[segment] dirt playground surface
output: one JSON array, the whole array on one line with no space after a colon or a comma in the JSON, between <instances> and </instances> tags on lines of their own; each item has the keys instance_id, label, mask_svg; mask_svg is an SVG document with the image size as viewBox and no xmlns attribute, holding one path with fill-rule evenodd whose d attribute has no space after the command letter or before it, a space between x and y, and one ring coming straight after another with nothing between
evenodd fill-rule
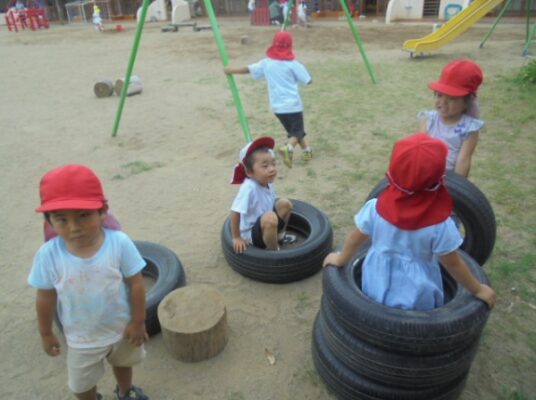
<instances>
[{"instance_id":1,"label":"dirt playground surface","mask_svg":"<svg viewBox=\"0 0 536 400\"><path fill-rule=\"evenodd\" d=\"M161 243L176 252L185 266L188 284L209 284L220 290L226 300L230 338L222 354L205 362L187 364L174 360L166 351L160 334L149 340L146 361L135 369L135 383L154 399L246 400L331 399L312 364L310 345L312 325L320 304L322 273L300 282L283 285L262 284L242 277L225 264L220 245L220 231L237 188L228 184L243 138L211 31L194 32L184 27L177 33L160 33L161 23L146 24L134 72L144 82L143 94L127 98L117 138L110 137L119 97L97 99L93 94L93 84L102 79L117 79L124 75L134 36L135 25L127 23L125 32L96 33L91 25L53 25L48 31L10 33L0 26L0 136L0 184L3 225L0 244L3 278L0 282L0 325L2 353L0 364L0 399L73 399L66 385L65 344L60 357L51 359L42 350L36 327L34 304L35 290L27 286L26 279L36 250L42 245L42 220L34 211L39 202L38 184L43 172L64 163L83 163L93 168L102 179L112 209L131 238ZM487 22L474 27L459 40L439 51L437 57L445 62L455 57L474 57L488 65L487 73L496 74L522 65L524 24L501 24L484 50L477 49L491 23ZM368 76L345 21L316 22L311 29L292 28L298 57L306 66L321 62L354 60L366 83ZM375 65L411 62L401 48L403 41L430 33L432 23L386 25L368 20L359 26L369 59ZM245 19L219 21L233 65L245 65L261 58L276 28L270 27L251 27ZM298 183L325 168L333 168L334 160L319 153L307 168L300 162L290 171L280 163L277 193L312 203L331 216L338 210L325 209L321 194L331 189L328 181L319 178L313 183L318 196ZM284 141L283 132L269 111L262 84L253 83L248 77L239 77L238 82L254 135L273 134L279 144ZM496 399L501 386L492 366L477 356L462 399ZM98 389L110 400L114 384L109 368ZM351 222L351 214L345 215L348 225L335 229L335 244L342 244ZM371 187L364 185L354 190L356 212ZM367 150L355 144L356 157L367 157ZM309 126L313 147L321 133ZM390 117L371 97L370 106ZM265 349L274 354L276 363L270 366ZM249 44L240 44L243 35L248 35ZM414 60L416 68L426 60ZM253 112L248 104L260 104Z\"/></svg>"}]
</instances>

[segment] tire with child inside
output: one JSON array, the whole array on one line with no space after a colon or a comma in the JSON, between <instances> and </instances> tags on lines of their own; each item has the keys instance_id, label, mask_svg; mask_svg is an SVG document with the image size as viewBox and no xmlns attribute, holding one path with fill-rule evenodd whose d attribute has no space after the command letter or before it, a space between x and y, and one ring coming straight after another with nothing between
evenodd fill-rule
<instances>
[{"instance_id":1,"label":"tire with child inside","mask_svg":"<svg viewBox=\"0 0 536 400\"><path fill-rule=\"evenodd\" d=\"M456 399L462 391L482 331L497 298L480 266L469 256L458 251L463 240L452 218L453 203L444 181L449 148L446 143L420 131L395 142L387 173L388 185L378 197L368 200L354 218L356 228L349 234L341 251L329 254L324 261L325 267L322 306L313 331L313 358L318 371L329 387L343 399L361 398L404 399ZM438 357L444 368L434 363L422 366L421 357ZM374 362L361 360L365 348L381 367L377 367ZM397 356L390 357L386 352L396 352Z\"/></svg>"},{"instance_id":2,"label":"tire with child inside","mask_svg":"<svg viewBox=\"0 0 536 400\"><path fill-rule=\"evenodd\" d=\"M281 283L299 280L318 272L321 268L323 259L331 249L333 236L331 225L327 217L313 206L302 201L277 198L274 183L277 173L276 162L273 150L275 143L272 137L259 137L242 148L239 155L239 161L234 168L231 183L241 185L231 207L230 216L226 221L222 229L222 248L226 259L233 269L250 278L266 282ZM303 243L293 243L303 238ZM294 233L288 232L290 227Z\"/></svg>"}]
</instances>

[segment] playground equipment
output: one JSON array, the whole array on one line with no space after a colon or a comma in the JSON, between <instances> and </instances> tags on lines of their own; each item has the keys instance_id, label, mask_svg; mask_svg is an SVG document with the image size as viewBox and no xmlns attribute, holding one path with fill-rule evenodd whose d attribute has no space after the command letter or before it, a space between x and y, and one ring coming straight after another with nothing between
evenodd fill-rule
<instances>
[{"instance_id":1,"label":"playground equipment","mask_svg":"<svg viewBox=\"0 0 536 400\"><path fill-rule=\"evenodd\" d=\"M39 6L31 0L28 3L28 7L23 9L16 9L15 2L12 2L5 15L5 21L9 31L13 31L18 32L19 28L23 30L27 28L31 29L33 31L44 28L49 29L49 22L44 8Z\"/></svg>"},{"instance_id":2,"label":"playground equipment","mask_svg":"<svg viewBox=\"0 0 536 400\"><path fill-rule=\"evenodd\" d=\"M452 41L464 32L470 28L478 21L504 1L502 0L475 0L471 5L448 21L438 30L422 38L407 40L403 45L403 49L410 52L410 57L415 53L421 53L430 52L444 46Z\"/></svg>"},{"instance_id":3,"label":"playground equipment","mask_svg":"<svg viewBox=\"0 0 536 400\"><path fill-rule=\"evenodd\" d=\"M532 28L530 28L530 16L532 9L532 0L526 0L526 36L525 45L522 54L524 57L528 56L528 50L531 44L533 39L536 32L536 23L533 24ZM496 26L508 8L512 0L507 0L503 7L492 26L488 32L485 36L479 47L483 48L485 43L493 32Z\"/></svg>"}]
</instances>

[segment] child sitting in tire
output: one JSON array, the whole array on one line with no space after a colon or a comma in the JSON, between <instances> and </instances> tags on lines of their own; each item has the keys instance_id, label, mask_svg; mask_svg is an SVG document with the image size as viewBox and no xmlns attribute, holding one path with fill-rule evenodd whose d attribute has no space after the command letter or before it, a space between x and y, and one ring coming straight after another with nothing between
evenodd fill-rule
<instances>
[{"instance_id":1,"label":"child sitting in tire","mask_svg":"<svg viewBox=\"0 0 536 400\"><path fill-rule=\"evenodd\" d=\"M479 282L456 251L463 241L451 217L453 206L452 200L443 182L448 149L444 142L422 133L415 133L395 143L387 175L389 185L377 199L369 200L355 217L356 228L347 238L341 252L328 254L322 265L344 267L370 236L371 246L363 262L362 291L374 301L395 308L413 310L429 310L443 305L444 299L440 262L451 275L472 294L487 303L491 309L495 303L495 292L488 286Z\"/></svg>"},{"instance_id":2,"label":"child sitting in tire","mask_svg":"<svg viewBox=\"0 0 536 400\"><path fill-rule=\"evenodd\" d=\"M149 400L140 388L132 385L132 367L142 361L145 355L143 344L148 338L145 327L145 290L141 272L146 263L130 238L121 231L102 228L108 208L100 180L90 169L82 165L64 165L45 174L40 183L41 206L36 210L42 213L58 235L44 243L35 256L28 283L37 289L36 306L39 332L43 349L49 356L56 357L61 353L60 343L52 328L53 319L56 312L62 325L68 348L67 354L68 386L77 398L83 400L98 400L103 398L97 391L97 384L104 374L104 358L111 364L117 382L114 400L136 399Z\"/></svg>"},{"instance_id":3,"label":"child sitting in tire","mask_svg":"<svg viewBox=\"0 0 536 400\"><path fill-rule=\"evenodd\" d=\"M243 253L250 243L259 248L271 250L279 250L280 243L293 243L297 237L285 233L292 209L292 203L287 199L281 198L276 201L276 197L273 183L277 173L273 151L274 139L270 137L259 137L241 149L239 157L239 162L234 169L232 184L242 184L232 204L230 215L233 248L236 253Z\"/></svg>"}]
</instances>

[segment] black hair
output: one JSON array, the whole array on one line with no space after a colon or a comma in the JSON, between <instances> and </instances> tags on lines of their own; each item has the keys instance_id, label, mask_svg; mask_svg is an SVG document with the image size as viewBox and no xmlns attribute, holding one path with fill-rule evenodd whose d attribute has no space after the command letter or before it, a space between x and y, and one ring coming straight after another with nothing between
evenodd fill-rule
<instances>
[{"instance_id":1,"label":"black hair","mask_svg":"<svg viewBox=\"0 0 536 400\"><path fill-rule=\"evenodd\" d=\"M243 163L245 168L247 172L252 172L254 160L254 156L258 153L268 153L273 152L271 148L267 146L263 146L256 149L244 159Z\"/></svg>"},{"instance_id":2,"label":"black hair","mask_svg":"<svg viewBox=\"0 0 536 400\"><path fill-rule=\"evenodd\" d=\"M51 226L51 212L44 212L44 218ZM99 214L103 214L105 212L104 209L105 208L104 206L96 211L100 212L99 213Z\"/></svg>"}]
</instances>

